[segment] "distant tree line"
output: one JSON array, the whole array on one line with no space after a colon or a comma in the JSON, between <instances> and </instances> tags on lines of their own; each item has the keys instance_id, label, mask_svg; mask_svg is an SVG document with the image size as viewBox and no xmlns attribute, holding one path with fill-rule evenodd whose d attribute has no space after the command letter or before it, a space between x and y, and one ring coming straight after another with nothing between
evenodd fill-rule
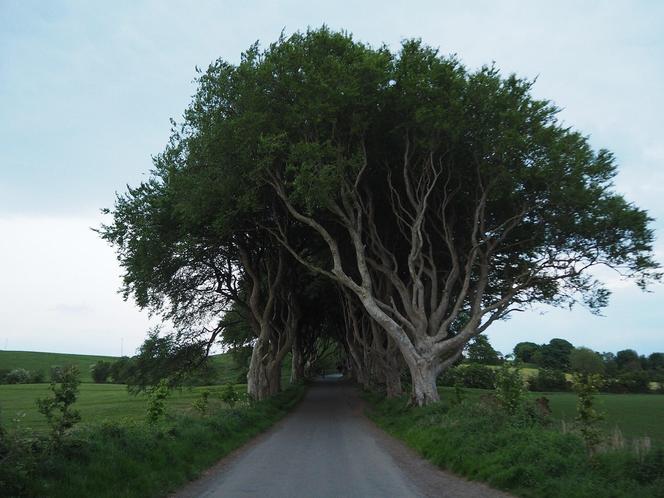
<instances>
[{"instance_id":1,"label":"distant tree line","mask_svg":"<svg viewBox=\"0 0 664 498\"><path fill-rule=\"evenodd\" d=\"M568 341L560 338L554 338L546 344L538 344L531 342L520 342L513 348L513 360L516 365L536 368L538 372L528 377L528 388L534 391L564 391L571 390L570 375L574 373L600 375L602 391L615 393L633 393L664 392L664 353L656 352L649 355L639 355L635 350L627 349L615 353L609 352L600 353L585 347L576 347ZM462 366L449 370L440 380L445 385L461 385L465 387L493 389L496 382L496 372L490 366L498 365L505 361L504 356L493 348L486 337L478 336L465 348Z\"/></svg>"}]
</instances>

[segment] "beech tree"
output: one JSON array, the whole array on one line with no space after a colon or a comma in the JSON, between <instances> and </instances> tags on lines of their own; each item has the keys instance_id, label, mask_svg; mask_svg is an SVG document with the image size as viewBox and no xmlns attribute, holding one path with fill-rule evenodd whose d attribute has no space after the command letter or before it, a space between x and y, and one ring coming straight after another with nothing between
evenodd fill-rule
<instances>
[{"instance_id":1,"label":"beech tree","mask_svg":"<svg viewBox=\"0 0 664 498\"><path fill-rule=\"evenodd\" d=\"M594 312L606 305L609 293L591 270L598 265L609 266L643 286L659 277L653 257L649 215L611 190L616 168L611 152L592 149L586 136L558 122L556 106L531 96L532 83L512 75L505 77L493 65L471 72L454 57L446 57L417 40L406 41L396 54L385 47L374 48L324 28L281 38L264 50L252 45L236 66L218 59L199 77L199 90L166 151L156 159L157 202L174 205L175 224L156 238L150 266L129 250L146 224L151 232L155 219L133 225L140 204L120 200L114 212L115 222L104 234L119 247L131 292L145 292L152 299L171 286L168 265L175 250L178 265L199 265L205 281L219 279L213 305L202 298L186 300L194 281L183 294L167 294L187 316L220 312L225 299L234 296L238 271L260 291L283 281L278 264L286 255L308 272L327 278L339 287L346 317L345 347L359 369L370 365L359 356L372 351L374 364L405 364L410 374L413 402L420 405L437 401L436 377L459 358L467 342L513 312L540 303L561 306L582 302ZM273 271L254 271L243 251L264 251L277 254ZM260 306L266 318L278 314L286 324L295 304L285 294L278 309L266 313L269 298ZM212 254L226 271L220 276L206 266ZM150 274L166 269L163 280ZM161 235L173 243L160 244Z\"/></svg>"}]
</instances>

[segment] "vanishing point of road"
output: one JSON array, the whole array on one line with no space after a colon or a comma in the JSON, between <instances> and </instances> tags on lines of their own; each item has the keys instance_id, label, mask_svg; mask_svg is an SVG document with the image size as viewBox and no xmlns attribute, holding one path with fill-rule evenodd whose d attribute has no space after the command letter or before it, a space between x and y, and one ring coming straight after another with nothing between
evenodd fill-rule
<instances>
[{"instance_id":1,"label":"vanishing point of road","mask_svg":"<svg viewBox=\"0 0 664 498\"><path fill-rule=\"evenodd\" d=\"M504 498L510 496L479 483L471 482L440 470L422 459L404 445L373 425L363 413L363 405L354 387L341 382L321 381L310 387L303 401L284 419L271 429L208 470L204 476L175 494L173 498L264 498L372 498L444 497L449 498Z\"/></svg>"}]
</instances>

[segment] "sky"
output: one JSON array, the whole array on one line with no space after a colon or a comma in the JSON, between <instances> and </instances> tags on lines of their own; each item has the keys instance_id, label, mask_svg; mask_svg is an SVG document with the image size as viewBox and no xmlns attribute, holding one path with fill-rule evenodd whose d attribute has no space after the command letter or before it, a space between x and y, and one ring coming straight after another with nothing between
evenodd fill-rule
<instances>
[{"instance_id":1,"label":"sky","mask_svg":"<svg viewBox=\"0 0 664 498\"><path fill-rule=\"evenodd\" d=\"M356 39L376 45L385 43L396 51L403 39L417 38L447 54L456 54L470 69L494 62L502 71L537 80L533 92L538 97L550 99L561 108L561 120L588 135L594 148L606 147L615 154L619 168L615 189L655 218L657 260L664 261L664 35L664 3L656 0L528 2L524 1L287 1L117 1L111 2L0 0L0 349L118 355L133 353L156 320L118 294L121 272L112 250L91 229L104 222L99 208L112 207L115 193L148 177L152 156L162 151L169 137L169 118L179 119L194 93L195 67L204 68L216 58L238 63L241 53L257 40L267 45L281 34L323 25L352 32ZM601 318L580 307L571 311L539 307L492 326L488 334L493 346L506 353L519 341L547 342L555 336L604 352L632 348L643 354L664 350L664 286L656 285L647 295L610 272L603 272L614 295Z\"/></svg>"}]
</instances>

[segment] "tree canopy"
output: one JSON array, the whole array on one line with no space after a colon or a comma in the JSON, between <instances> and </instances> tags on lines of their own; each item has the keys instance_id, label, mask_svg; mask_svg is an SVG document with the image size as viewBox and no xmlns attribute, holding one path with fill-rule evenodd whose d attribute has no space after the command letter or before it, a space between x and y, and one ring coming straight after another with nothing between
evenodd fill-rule
<instances>
[{"instance_id":1,"label":"tree canopy","mask_svg":"<svg viewBox=\"0 0 664 498\"><path fill-rule=\"evenodd\" d=\"M568 306L580 301L595 312L607 304L609 292L590 270L599 264L614 268L643 287L660 276L652 254L653 235L647 214L614 191L615 159L608 150L593 150L586 136L557 121L555 104L531 96L532 82L510 75L504 77L494 65L470 71L455 57L447 57L418 40L406 40L397 52L356 42L350 34L322 28L282 37L265 49L252 45L235 65L219 59L198 77L198 89L164 152L155 157L151 179L119 196L101 235L115 246L124 271L124 294L174 322L181 342L210 344L224 337L229 309L251 326L253 352L249 374L249 393L262 398L279 388L275 375L288 351L295 357L318 336L332 337L347 351L349 367L362 382L378 383L394 394L400 393L400 369L408 369L414 402L424 404L438 400L435 378L459 358L467 342L510 313L538 303Z\"/></svg>"}]
</instances>

